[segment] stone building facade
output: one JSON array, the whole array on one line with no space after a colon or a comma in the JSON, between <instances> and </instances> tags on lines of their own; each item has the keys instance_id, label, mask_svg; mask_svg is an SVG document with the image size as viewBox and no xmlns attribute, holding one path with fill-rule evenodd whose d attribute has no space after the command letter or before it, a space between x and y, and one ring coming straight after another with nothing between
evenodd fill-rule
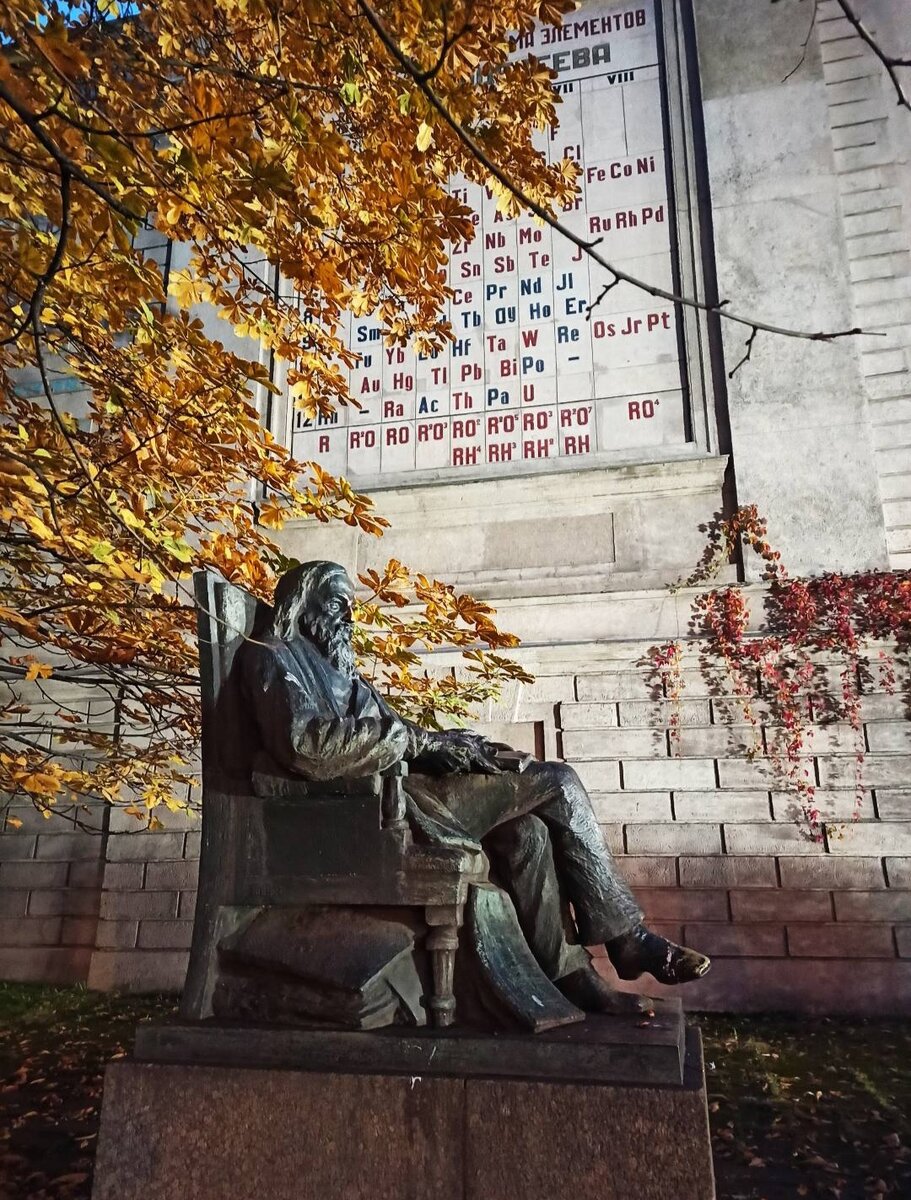
<instances>
[{"instance_id":1,"label":"stone building facade","mask_svg":"<svg viewBox=\"0 0 911 1200\"><path fill-rule=\"evenodd\" d=\"M577 45L534 46L576 82L601 49L600 92L589 111L610 119L612 86L631 87L621 106L625 148L579 109L586 198L580 219L607 211L597 196L598 171L663 154L662 192L630 193L625 212L652 211L652 230L627 253L631 264L647 259L684 293L781 325L820 330L861 326L882 335L826 344L760 334L739 371L749 329L688 311L663 321L661 304L611 291L602 324L657 333L657 352L629 350L618 369L569 308L558 321L558 284L574 267L553 242L548 276L513 228L514 256L481 202L483 256L476 262L486 307L465 306L464 337L480 339L445 381L430 364L415 364L411 392L403 385L410 363L362 373L381 448L373 458L366 427L307 428L281 403L263 414L277 433L315 454L339 455L393 526L381 542L344 527L285 529L286 548L299 558L332 557L354 572L395 557L493 601L502 626L523 638L518 656L537 682L512 688L479 717L481 728L576 767L592 793L605 832L654 925L713 954L716 969L687 992L692 1008L911 1014L911 726L903 697L872 690L861 697L869 800L854 822L854 731L835 725L818 727L807 752L830 831L821 843L805 837L768 755L750 759L739 707L707 685L693 644L684 651L680 738L670 739L670 701L642 662L650 645L686 635L693 593L666 590L702 553L701 523L739 502L757 505L793 574L911 567L911 124L880 64L832 0L821 0L803 60L809 6L760 0L677 0L605 5L592 1L576 16L611 19L583 28ZM103 837L68 829L25 811L20 833L0 836L0 976L138 989L180 987L192 923L199 830L191 818L171 819L164 833L123 833L131 821L111 814ZM487 418L525 409L502 396L530 381L541 388L532 447L505 452L507 423L490 428ZM911 52L902 0L864 0L857 9L894 54ZM552 322L520 306L547 303L522 285L540 277L551 290ZM443 412L447 453L433 457L431 421ZM466 435L475 368L481 437ZM661 106L647 112L630 89L642 81ZM744 568L755 609L763 597L749 561ZM587 339L577 377L568 353ZM555 369L529 334L538 324ZM437 400L420 434L420 403ZM647 145L657 111L662 145ZM515 355L515 378L498 365ZM496 256L513 265L497 279Z\"/></svg>"}]
</instances>

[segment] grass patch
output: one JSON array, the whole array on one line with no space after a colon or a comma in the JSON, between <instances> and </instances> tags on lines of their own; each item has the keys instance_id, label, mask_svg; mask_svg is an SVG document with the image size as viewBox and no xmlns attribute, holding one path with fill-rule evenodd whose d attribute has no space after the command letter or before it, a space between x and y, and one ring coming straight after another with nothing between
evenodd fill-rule
<instances>
[{"instance_id":1,"label":"grass patch","mask_svg":"<svg viewBox=\"0 0 911 1200\"><path fill-rule=\"evenodd\" d=\"M870 1022L812 1018L702 1016L698 1021L703 1031L708 1095L719 1200L788 1200L799 1197L833 1197L837 1200L911 1199L911 1022Z\"/></svg>"}]
</instances>

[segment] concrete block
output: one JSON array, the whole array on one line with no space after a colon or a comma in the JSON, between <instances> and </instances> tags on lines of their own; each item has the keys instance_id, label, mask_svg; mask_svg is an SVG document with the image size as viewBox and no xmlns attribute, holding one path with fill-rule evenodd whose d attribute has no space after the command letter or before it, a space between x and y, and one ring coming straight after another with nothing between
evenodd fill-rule
<instances>
[{"instance_id":1,"label":"concrete block","mask_svg":"<svg viewBox=\"0 0 911 1200\"><path fill-rule=\"evenodd\" d=\"M681 728L673 746L673 753L686 757L741 758L752 752L762 753L762 731L747 725L726 724L700 728Z\"/></svg>"},{"instance_id":2,"label":"concrete block","mask_svg":"<svg viewBox=\"0 0 911 1200\"><path fill-rule=\"evenodd\" d=\"M893 159L894 152L889 144L883 142L870 145L851 147L834 151L836 170L840 173L846 173L889 164ZM903 248L899 243L895 249Z\"/></svg>"},{"instance_id":3,"label":"concrete block","mask_svg":"<svg viewBox=\"0 0 911 1200\"><path fill-rule=\"evenodd\" d=\"M183 858L184 857L188 860L198 860L200 853L201 832L191 832L186 835Z\"/></svg>"},{"instance_id":4,"label":"concrete block","mask_svg":"<svg viewBox=\"0 0 911 1200\"><path fill-rule=\"evenodd\" d=\"M83 917L64 917L61 934L61 944L68 946L75 946L94 947L97 924L96 917L85 916Z\"/></svg>"},{"instance_id":5,"label":"concrete block","mask_svg":"<svg viewBox=\"0 0 911 1200\"><path fill-rule=\"evenodd\" d=\"M141 892L104 892L101 897L100 916L106 920L118 919L169 918L177 915L178 893L171 891L153 892L143 891Z\"/></svg>"},{"instance_id":6,"label":"concrete block","mask_svg":"<svg viewBox=\"0 0 911 1200\"><path fill-rule=\"evenodd\" d=\"M199 870L198 860L189 861L181 860L165 862L150 862L146 868L145 887L149 890L191 890L196 888Z\"/></svg>"},{"instance_id":7,"label":"concrete block","mask_svg":"<svg viewBox=\"0 0 911 1200\"><path fill-rule=\"evenodd\" d=\"M828 891L843 891L853 889L866 890L885 887L885 877L881 858L873 857L841 858L826 856L814 858L780 858L779 865L782 887L797 889L822 889Z\"/></svg>"},{"instance_id":8,"label":"concrete block","mask_svg":"<svg viewBox=\"0 0 911 1200\"><path fill-rule=\"evenodd\" d=\"M792 825L768 822L753 824L725 824L724 831L726 853L734 855L820 855L824 853L824 847L812 841L803 829ZM865 852L854 850L855 854Z\"/></svg>"},{"instance_id":9,"label":"concrete block","mask_svg":"<svg viewBox=\"0 0 911 1200\"><path fill-rule=\"evenodd\" d=\"M563 748L565 757L571 761L613 758L647 758L666 757L668 753L667 733L660 729L646 729L621 728L594 730L563 730Z\"/></svg>"},{"instance_id":10,"label":"concrete block","mask_svg":"<svg viewBox=\"0 0 911 1200\"><path fill-rule=\"evenodd\" d=\"M898 953L901 958L911 958L911 925L901 926L895 928L895 934Z\"/></svg>"},{"instance_id":11,"label":"concrete block","mask_svg":"<svg viewBox=\"0 0 911 1200\"><path fill-rule=\"evenodd\" d=\"M619 762L606 760L602 761L575 761L569 760L569 764L575 769L585 787L589 793L605 792L607 793L621 791Z\"/></svg>"},{"instance_id":12,"label":"concrete block","mask_svg":"<svg viewBox=\"0 0 911 1200\"><path fill-rule=\"evenodd\" d=\"M765 924L736 925L717 923L686 923L684 931L684 942L713 957L730 957L751 956L779 958L786 954L785 930L783 925Z\"/></svg>"},{"instance_id":13,"label":"concrete block","mask_svg":"<svg viewBox=\"0 0 911 1200\"><path fill-rule=\"evenodd\" d=\"M585 702L615 702L623 700L654 700L661 697L663 689L648 677L645 671L638 673L617 673L579 675L576 679L576 699Z\"/></svg>"},{"instance_id":14,"label":"concrete block","mask_svg":"<svg viewBox=\"0 0 911 1200\"><path fill-rule=\"evenodd\" d=\"M878 816L883 820L898 820L911 821L911 790L896 790L877 788L876 793L876 808Z\"/></svg>"},{"instance_id":15,"label":"concrete block","mask_svg":"<svg viewBox=\"0 0 911 1200\"><path fill-rule=\"evenodd\" d=\"M854 820L856 812L859 816L874 817L872 799L869 793L858 806L858 798L854 790L838 790L816 789L813 798L813 805L819 810L821 819L836 820ZM802 812L801 806L794 793L772 791L772 811L775 821L800 821Z\"/></svg>"},{"instance_id":16,"label":"concrete block","mask_svg":"<svg viewBox=\"0 0 911 1200\"><path fill-rule=\"evenodd\" d=\"M563 730L604 729L616 726L618 722L617 707L616 703L589 703L563 702L559 704L558 724Z\"/></svg>"},{"instance_id":17,"label":"concrete block","mask_svg":"<svg viewBox=\"0 0 911 1200\"><path fill-rule=\"evenodd\" d=\"M758 922L815 921L824 922L833 920L833 912L831 894L820 890L797 891L782 888L771 890L732 890L730 894L732 917L735 922L744 923Z\"/></svg>"},{"instance_id":18,"label":"concrete block","mask_svg":"<svg viewBox=\"0 0 911 1200\"><path fill-rule=\"evenodd\" d=\"M838 151L869 146L882 140L886 125L886 116L880 103L870 102L864 111L858 107L857 111L864 115L865 119L854 121L843 119L840 124L832 124L832 145ZM854 234L848 234L848 251L850 255L852 241L862 240Z\"/></svg>"},{"instance_id":19,"label":"concrete block","mask_svg":"<svg viewBox=\"0 0 911 1200\"><path fill-rule=\"evenodd\" d=\"M13 862L26 861L34 859L37 842L37 838L33 836L24 836L14 831L6 831L0 834L0 862Z\"/></svg>"},{"instance_id":20,"label":"concrete block","mask_svg":"<svg viewBox=\"0 0 911 1200\"><path fill-rule=\"evenodd\" d=\"M131 834L121 834L112 836L108 839L107 852L109 861L118 862L126 861L143 862L158 860L178 860L183 857L185 838L192 836L179 833L159 833L140 832Z\"/></svg>"},{"instance_id":21,"label":"concrete block","mask_svg":"<svg viewBox=\"0 0 911 1200\"><path fill-rule=\"evenodd\" d=\"M0 862L0 888L23 888L27 890L34 888L50 888L62 886L66 883L68 868L67 863L47 863L31 860L22 862Z\"/></svg>"},{"instance_id":22,"label":"concrete block","mask_svg":"<svg viewBox=\"0 0 911 1200\"><path fill-rule=\"evenodd\" d=\"M71 888L90 888L99 889L102 885L105 863L100 859L96 861L91 860L77 861L70 864L67 879L67 886Z\"/></svg>"},{"instance_id":23,"label":"concrete block","mask_svg":"<svg viewBox=\"0 0 911 1200\"><path fill-rule=\"evenodd\" d=\"M37 916L97 916L99 901L99 894L96 890L88 889L67 888L59 891L32 891L29 903L29 914Z\"/></svg>"},{"instance_id":24,"label":"concrete block","mask_svg":"<svg viewBox=\"0 0 911 1200\"><path fill-rule=\"evenodd\" d=\"M878 91L872 77L866 76L861 78L828 84L826 90L827 99L830 113L835 115L842 106L849 107L854 102L867 100L878 96ZM881 193L877 191L860 194L876 197Z\"/></svg>"},{"instance_id":25,"label":"concrete block","mask_svg":"<svg viewBox=\"0 0 911 1200\"><path fill-rule=\"evenodd\" d=\"M103 884L105 891L125 890L123 891L141 890L143 886L146 867L143 862L106 862L104 871Z\"/></svg>"},{"instance_id":26,"label":"concrete block","mask_svg":"<svg viewBox=\"0 0 911 1200\"><path fill-rule=\"evenodd\" d=\"M663 888L672 888L677 886L677 859L670 857L627 856L618 856L617 862L623 877L635 890L640 887Z\"/></svg>"},{"instance_id":27,"label":"concrete block","mask_svg":"<svg viewBox=\"0 0 911 1200\"><path fill-rule=\"evenodd\" d=\"M911 857L887 857L884 861L886 874L889 886L903 888L911 888Z\"/></svg>"},{"instance_id":28,"label":"concrete block","mask_svg":"<svg viewBox=\"0 0 911 1200\"><path fill-rule=\"evenodd\" d=\"M649 920L683 921L727 921L729 917L727 897L723 891L673 888L642 888L637 891L637 899Z\"/></svg>"},{"instance_id":29,"label":"concrete block","mask_svg":"<svg viewBox=\"0 0 911 1200\"><path fill-rule=\"evenodd\" d=\"M864 751L865 747L863 732L854 730L850 725L842 723L829 723L808 726L807 735L802 751L804 755L832 754L836 755L853 754ZM777 728L766 730L766 744L771 755L786 756L789 734Z\"/></svg>"},{"instance_id":30,"label":"concrete block","mask_svg":"<svg viewBox=\"0 0 911 1200\"><path fill-rule=\"evenodd\" d=\"M606 844L613 855L620 855L626 853L626 848L624 834L624 826L620 824L608 824L600 823L599 828ZM186 915L191 915L188 909Z\"/></svg>"},{"instance_id":31,"label":"concrete block","mask_svg":"<svg viewBox=\"0 0 911 1200\"><path fill-rule=\"evenodd\" d=\"M684 857L679 858L679 874L681 887L710 888L774 888L777 884L775 861L772 857L739 857L723 855L722 856Z\"/></svg>"},{"instance_id":32,"label":"concrete block","mask_svg":"<svg viewBox=\"0 0 911 1200\"><path fill-rule=\"evenodd\" d=\"M100 949L130 949L136 946L138 935L138 920L108 920L104 919L97 922L96 946Z\"/></svg>"},{"instance_id":33,"label":"concrete block","mask_svg":"<svg viewBox=\"0 0 911 1200\"><path fill-rule=\"evenodd\" d=\"M877 693L861 697L860 706L862 720L866 723L880 721L898 721L907 717L907 707L903 697L897 694Z\"/></svg>"},{"instance_id":34,"label":"concrete block","mask_svg":"<svg viewBox=\"0 0 911 1200\"><path fill-rule=\"evenodd\" d=\"M878 752L911 754L911 722L903 720L901 721L879 721L871 722L866 731L869 750L874 753Z\"/></svg>"},{"instance_id":35,"label":"concrete block","mask_svg":"<svg viewBox=\"0 0 911 1200\"><path fill-rule=\"evenodd\" d=\"M718 761L718 775L721 788L740 790L767 790L772 787L782 787L782 776L780 771L769 758L757 758L751 761L747 760L723 759Z\"/></svg>"},{"instance_id":36,"label":"concrete block","mask_svg":"<svg viewBox=\"0 0 911 1200\"><path fill-rule=\"evenodd\" d=\"M0 917L0 947L22 947L54 945L60 941L62 926L62 917L40 917L14 916L12 917Z\"/></svg>"},{"instance_id":37,"label":"concrete block","mask_svg":"<svg viewBox=\"0 0 911 1200\"><path fill-rule=\"evenodd\" d=\"M85 982L93 953L89 947L38 946L33 944L29 948L15 949L0 949L0 978L10 981L59 985L71 985Z\"/></svg>"},{"instance_id":38,"label":"concrete block","mask_svg":"<svg viewBox=\"0 0 911 1200\"><path fill-rule=\"evenodd\" d=\"M178 906L178 916L183 919L186 918L192 920L195 914L197 895L196 890L189 890L180 892ZM608 825L601 828L610 828Z\"/></svg>"},{"instance_id":39,"label":"concrete block","mask_svg":"<svg viewBox=\"0 0 911 1200\"><path fill-rule=\"evenodd\" d=\"M76 832L74 833L50 833L40 835L37 840L36 856L39 860L52 861L64 861L96 859L101 855L102 842L100 836L89 833Z\"/></svg>"},{"instance_id":40,"label":"concrete block","mask_svg":"<svg viewBox=\"0 0 911 1200\"><path fill-rule=\"evenodd\" d=\"M904 276L856 282L851 289L859 304L877 304L892 300L906 298L911 294L911 279ZM879 195L866 193L861 195L861 199L867 195Z\"/></svg>"},{"instance_id":41,"label":"concrete block","mask_svg":"<svg viewBox=\"0 0 911 1200\"><path fill-rule=\"evenodd\" d=\"M753 822L768 819L770 815L769 792L747 792L714 790L706 792L676 792L674 798L674 817L679 821Z\"/></svg>"},{"instance_id":42,"label":"concrete block","mask_svg":"<svg viewBox=\"0 0 911 1200\"><path fill-rule=\"evenodd\" d=\"M711 699L712 720L714 724L729 724L754 728L753 723L748 718L746 714L743 701L734 697L726 697ZM758 723L765 724L769 723L773 716L767 701L757 697L750 697L749 702L749 708ZM809 713L809 706L807 701L807 710Z\"/></svg>"},{"instance_id":43,"label":"concrete block","mask_svg":"<svg viewBox=\"0 0 911 1200\"><path fill-rule=\"evenodd\" d=\"M830 122L833 128L860 128L864 130L863 136L867 136L868 123L882 119L885 115L880 97L860 98L830 108ZM874 232L881 229L888 229L897 227L894 223L852 222L849 215L845 215L845 232L848 237L855 236L860 233ZM889 214L893 210L886 208L884 213Z\"/></svg>"},{"instance_id":44,"label":"concrete block","mask_svg":"<svg viewBox=\"0 0 911 1200\"><path fill-rule=\"evenodd\" d=\"M595 794L592 798L593 807L599 822L618 822L673 821L670 792L628 792L622 791L609 793Z\"/></svg>"},{"instance_id":45,"label":"concrete block","mask_svg":"<svg viewBox=\"0 0 911 1200\"><path fill-rule=\"evenodd\" d=\"M793 957L862 959L869 958L893 958L896 951L891 927L867 924L817 924L788 924L787 931L789 951Z\"/></svg>"},{"instance_id":46,"label":"concrete block","mask_svg":"<svg viewBox=\"0 0 911 1200\"><path fill-rule=\"evenodd\" d=\"M890 923L911 922L911 890L900 890L895 887L886 890L865 892L861 891L847 892L835 895L835 912L837 921L876 922Z\"/></svg>"},{"instance_id":47,"label":"concrete block","mask_svg":"<svg viewBox=\"0 0 911 1200\"><path fill-rule=\"evenodd\" d=\"M706 699L682 699L675 706L671 700L648 701L632 700L618 703L620 727L648 727L669 728L672 722L672 716L676 710L680 727L692 725L707 725L710 721L710 702Z\"/></svg>"},{"instance_id":48,"label":"concrete block","mask_svg":"<svg viewBox=\"0 0 911 1200\"><path fill-rule=\"evenodd\" d=\"M193 924L193 920L142 920L139 926L138 946L143 949L189 950Z\"/></svg>"},{"instance_id":49,"label":"concrete block","mask_svg":"<svg viewBox=\"0 0 911 1200\"><path fill-rule=\"evenodd\" d=\"M715 767L712 759L682 759L671 758L664 760L623 760L623 778L624 788L641 791L658 790L692 790L703 791L715 787Z\"/></svg>"},{"instance_id":50,"label":"concrete block","mask_svg":"<svg viewBox=\"0 0 911 1200\"><path fill-rule=\"evenodd\" d=\"M186 951L168 950L164 951L146 950L96 950L92 956L88 979L88 986L99 991L120 990L131 993L156 992L178 992L182 989L186 973L188 955Z\"/></svg>"},{"instance_id":51,"label":"concrete block","mask_svg":"<svg viewBox=\"0 0 911 1200\"><path fill-rule=\"evenodd\" d=\"M827 836L829 851L832 855L865 856L888 855L902 856L911 855L911 823L891 821L887 822L864 821L836 826L830 830L827 825Z\"/></svg>"},{"instance_id":52,"label":"concrete block","mask_svg":"<svg viewBox=\"0 0 911 1200\"><path fill-rule=\"evenodd\" d=\"M722 849L719 825L698 823L687 824L681 823L657 824L627 824L626 829L626 841L627 853L631 855L719 855Z\"/></svg>"},{"instance_id":53,"label":"concrete block","mask_svg":"<svg viewBox=\"0 0 911 1200\"><path fill-rule=\"evenodd\" d=\"M838 60L826 61L825 76L827 84L831 82L835 83L845 80L853 80L875 75L876 64L872 56L864 58L851 56Z\"/></svg>"},{"instance_id":54,"label":"concrete block","mask_svg":"<svg viewBox=\"0 0 911 1200\"><path fill-rule=\"evenodd\" d=\"M0 891L0 917L20 917L25 915L28 909L29 891L24 889L13 890L4 889Z\"/></svg>"}]
</instances>

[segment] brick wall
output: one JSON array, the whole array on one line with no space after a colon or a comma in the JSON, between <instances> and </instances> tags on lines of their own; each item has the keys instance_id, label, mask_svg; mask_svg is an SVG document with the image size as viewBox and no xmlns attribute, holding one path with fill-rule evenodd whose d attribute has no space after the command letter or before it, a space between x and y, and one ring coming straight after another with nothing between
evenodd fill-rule
<instances>
[{"instance_id":1,"label":"brick wall","mask_svg":"<svg viewBox=\"0 0 911 1200\"><path fill-rule=\"evenodd\" d=\"M564 757L576 768L592 794L605 833L652 924L667 935L702 949L716 959L713 973L686 990L692 1008L896 1014L911 1013L911 731L902 697L880 693L863 697L866 758L862 774L868 790L857 821L853 821L855 732L847 725L815 726L807 748L808 767L819 788L815 798L826 820L822 844L808 837L766 751L777 733L766 725L761 729L762 753L752 761L747 755L755 736L736 701L713 697L698 669L685 669L679 740L670 738L668 700L643 699L647 682L630 662L629 669L576 676L574 700L559 703L557 721Z\"/></svg>"},{"instance_id":2,"label":"brick wall","mask_svg":"<svg viewBox=\"0 0 911 1200\"><path fill-rule=\"evenodd\" d=\"M829 117L851 280L851 291L857 325L878 333L857 343L868 402L891 565L896 568L911 567L911 204L911 163L908 158L911 135L906 110L898 108L894 89L882 66L832 0L824 0L818 6L816 23L826 84ZM888 0L862 0L857 9L886 51L899 57L911 49L906 5Z\"/></svg>"},{"instance_id":3,"label":"brick wall","mask_svg":"<svg viewBox=\"0 0 911 1200\"><path fill-rule=\"evenodd\" d=\"M114 988L133 991L180 990L185 975L195 904L200 834L198 820L194 815L166 813L160 817L166 828L159 832L135 832L135 820L116 813L112 822L118 830L108 838L95 951L88 975L89 986L103 990Z\"/></svg>"},{"instance_id":4,"label":"brick wall","mask_svg":"<svg viewBox=\"0 0 911 1200\"><path fill-rule=\"evenodd\" d=\"M23 822L20 831L0 833L0 978L55 983L83 982L87 976L95 943L103 869L103 840L99 835L76 830L58 818L46 820L30 805L14 805L9 813Z\"/></svg>"}]
</instances>

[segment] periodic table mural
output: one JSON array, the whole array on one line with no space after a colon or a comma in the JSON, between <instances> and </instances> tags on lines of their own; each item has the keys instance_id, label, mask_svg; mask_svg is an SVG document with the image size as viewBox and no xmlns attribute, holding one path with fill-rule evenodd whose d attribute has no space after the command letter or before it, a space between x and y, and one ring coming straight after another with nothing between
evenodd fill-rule
<instances>
[{"instance_id":1,"label":"periodic table mural","mask_svg":"<svg viewBox=\"0 0 911 1200\"><path fill-rule=\"evenodd\" d=\"M436 357L423 358L408 349L386 347L375 320L350 317L348 339L362 359L350 373L350 390L361 404L313 421L294 412L293 453L352 478L402 483L427 473L503 474L504 464L553 463L554 470L585 459L593 466L618 452L645 451L685 441L684 403L675 306L624 283L612 288L589 314L588 305L614 277L567 240L529 217L505 219L483 187L454 179L451 187L475 211L475 239L454 249L448 272L454 293L448 312L456 340ZM563 224L588 239L601 238L598 252L630 274L673 291L671 217L666 168L660 56L653 0L637 4L587 3L557 29L543 26L524 38L517 53L533 52L557 72L560 128L538 142L553 160L570 155L581 167L581 192L575 207L561 214Z\"/></svg>"}]
</instances>

